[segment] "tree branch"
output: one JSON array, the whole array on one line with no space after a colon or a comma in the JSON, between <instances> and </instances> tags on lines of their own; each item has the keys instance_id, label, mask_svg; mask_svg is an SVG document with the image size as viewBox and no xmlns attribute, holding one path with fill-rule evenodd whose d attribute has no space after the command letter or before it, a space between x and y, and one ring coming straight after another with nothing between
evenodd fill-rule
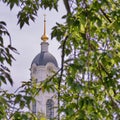
<instances>
[{"instance_id":1,"label":"tree branch","mask_svg":"<svg viewBox=\"0 0 120 120\"><path fill-rule=\"evenodd\" d=\"M111 23L112 23L112 22L107 15L102 9L101 7L100 10L107 20Z\"/></svg>"},{"instance_id":2,"label":"tree branch","mask_svg":"<svg viewBox=\"0 0 120 120\"><path fill-rule=\"evenodd\" d=\"M61 70L60 77L58 81L58 91L59 89L58 94L58 110L60 107L60 91L62 78L63 74L64 64L65 50L66 40L67 42L68 36L66 36L64 41L63 42L62 51L62 55L61 66ZM58 111L58 120L60 120L60 115Z\"/></svg>"}]
</instances>

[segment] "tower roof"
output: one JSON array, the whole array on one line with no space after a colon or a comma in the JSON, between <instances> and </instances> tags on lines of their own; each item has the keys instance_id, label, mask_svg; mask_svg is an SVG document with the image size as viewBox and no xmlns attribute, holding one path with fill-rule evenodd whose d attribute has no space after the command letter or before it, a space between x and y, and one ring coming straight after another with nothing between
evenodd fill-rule
<instances>
[{"instance_id":1,"label":"tower roof","mask_svg":"<svg viewBox=\"0 0 120 120\"><path fill-rule=\"evenodd\" d=\"M43 65L44 66L48 63L53 63L57 68L58 66L57 62L55 58L52 54L48 52L48 44L49 46L48 42L42 42L41 45L41 53L38 54L33 60L32 64L36 64L38 66Z\"/></svg>"},{"instance_id":2,"label":"tower roof","mask_svg":"<svg viewBox=\"0 0 120 120\"><path fill-rule=\"evenodd\" d=\"M50 53L49 54L48 48L48 44L49 46L48 42L45 42L49 39L48 38L46 34L46 18L44 18L44 33L41 38L43 41L41 44L41 52L33 59L32 64L36 64L38 66L42 66L40 65L44 66L48 63L52 63L53 64L57 67L58 67L58 64L54 56Z\"/></svg>"},{"instance_id":3,"label":"tower roof","mask_svg":"<svg viewBox=\"0 0 120 120\"><path fill-rule=\"evenodd\" d=\"M48 63L53 63L57 68L58 66L57 62L54 56L48 52L42 52L38 54L33 60L32 64L36 64L38 66L44 66Z\"/></svg>"}]
</instances>

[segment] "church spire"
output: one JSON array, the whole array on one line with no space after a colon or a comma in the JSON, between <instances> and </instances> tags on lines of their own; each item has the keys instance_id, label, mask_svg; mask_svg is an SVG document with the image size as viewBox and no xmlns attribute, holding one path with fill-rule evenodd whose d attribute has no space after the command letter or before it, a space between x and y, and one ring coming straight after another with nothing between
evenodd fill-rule
<instances>
[{"instance_id":1,"label":"church spire","mask_svg":"<svg viewBox=\"0 0 120 120\"><path fill-rule=\"evenodd\" d=\"M44 33L41 38L45 43L48 39L48 36L46 34L46 15L44 15Z\"/></svg>"}]
</instances>

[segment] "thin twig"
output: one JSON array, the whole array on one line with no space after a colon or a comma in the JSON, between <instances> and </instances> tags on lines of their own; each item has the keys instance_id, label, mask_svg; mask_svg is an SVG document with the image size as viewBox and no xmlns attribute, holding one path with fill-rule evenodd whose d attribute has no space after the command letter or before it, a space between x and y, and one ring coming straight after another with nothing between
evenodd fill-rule
<instances>
[{"instance_id":1,"label":"thin twig","mask_svg":"<svg viewBox=\"0 0 120 120\"><path fill-rule=\"evenodd\" d=\"M107 20L111 23L112 23L112 22L107 15L102 9L101 7L100 10Z\"/></svg>"}]
</instances>

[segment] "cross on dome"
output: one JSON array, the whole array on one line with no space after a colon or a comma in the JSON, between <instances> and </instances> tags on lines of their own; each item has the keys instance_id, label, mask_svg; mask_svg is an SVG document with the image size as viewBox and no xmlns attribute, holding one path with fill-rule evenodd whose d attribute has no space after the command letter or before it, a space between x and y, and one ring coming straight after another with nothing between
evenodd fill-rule
<instances>
[{"instance_id":1,"label":"cross on dome","mask_svg":"<svg viewBox=\"0 0 120 120\"><path fill-rule=\"evenodd\" d=\"M46 34L46 15L44 15L44 33L41 38L45 43L48 39L49 39L47 35Z\"/></svg>"}]
</instances>

